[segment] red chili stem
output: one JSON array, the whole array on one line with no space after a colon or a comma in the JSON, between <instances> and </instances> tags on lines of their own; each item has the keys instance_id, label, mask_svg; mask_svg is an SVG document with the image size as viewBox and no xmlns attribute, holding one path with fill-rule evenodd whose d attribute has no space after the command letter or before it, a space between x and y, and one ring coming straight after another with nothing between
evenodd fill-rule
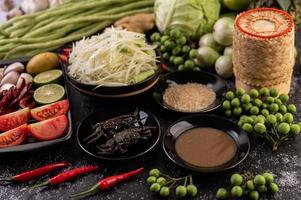
<instances>
[{"instance_id":1,"label":"red chili stem","mask_svg":"<svg viewBox=\"0 0 301 200\"><path fill-rule=\"evenodd\" d=\"M31 180L34 179L34 178L45 174L56 169L65 167L69 164L68 163L62 162L63 163L59 163L49 164L44 166L33 170L24 172L11 177L7 177L0 179L0 181L4 181L21 182L26 182Z\"/></svg>"},{"instance_id":2,"label":"red chili stem","mask_svg":"<svg viewBox=\"0 0 301 200\"><path fill-rule=\"evenodd\" d=\"M102 190L108 189L109 188L117 184L118 183L125 181L143 172L144 170L144 168L142 166L141 168L128 172L117 175L110 176L100 180L98 183L93 186L88 190L75 194L71 195L71 197L77 197L75 198L82 197L86 197L86 196L94 194Z\"/></svg>"},{"instance_id":3,"label":"red chili stem","mask_svg":"<svg viewBox=\"0 0 301 200\"><path fill-rule=\"evenodd\" d=\"M65 182L74 178L79 175L85 174L96 170L100 168L97 166L85 166L83 167L76 168L66 171L65 171L53 177L46 181L39 184L33 186L28 189L33 189L46 186L55 185Z\"/></svg>"}]
</instances>

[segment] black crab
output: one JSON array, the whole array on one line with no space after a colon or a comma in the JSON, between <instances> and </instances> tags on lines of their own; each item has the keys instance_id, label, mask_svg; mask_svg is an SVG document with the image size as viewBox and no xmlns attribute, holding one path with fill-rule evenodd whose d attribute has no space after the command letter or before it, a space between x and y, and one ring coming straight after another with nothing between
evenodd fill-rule
<instances>
[{"instance_id":1,"label":"black crab","mask_svg":"<svg viewBox=\"0 0 301 200\"><path fill-rule=\"evenodd\" d=\"M155 127L147 126L143 126L141 127L135 127L127 129L124 130L117 133L110 139L104 144L98 145L96 146L99 151L98 153L101 154L109 154L118 153L123 154L127 152L129 148L135 145L140 141L148 141L152 136L152 130L157 128Z\"/></svg>"},{"instance_id":2,"label":"black crab","mask_svg":"<svg viewBox=\"0 0 301 200\"><path fill-rule=\"evenodd\" d=\"M136 122L137 124L141 126L142 125L138 110L138 108L136 108L135 112L131 114L123 115L117 117L111 118L102 122L95 124L92 128L93 131L92 134L85 138L83 141L88 143L89 144L93 143L101 139L105 139L108 140L112 138L115 134L123 130L131 127L135 127Z\"/></svg>"}]
</instances>

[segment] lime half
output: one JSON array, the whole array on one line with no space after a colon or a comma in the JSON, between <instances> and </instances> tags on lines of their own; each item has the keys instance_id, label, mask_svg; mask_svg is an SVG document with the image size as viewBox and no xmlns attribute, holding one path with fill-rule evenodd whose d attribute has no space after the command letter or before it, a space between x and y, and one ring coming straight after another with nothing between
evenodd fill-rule
<instances>
[{"instance_id":1,"label":"lime half","mask_svg":"<svg viewBox=\"0 0 301 200\"><path fill-rule=\"evenodd\" d=\"M65 90L63 86L53 83L55 84L48 84L40 87L36 89L34 93L34 100L40 104L49 104L63 99L65 95Z\"/></svg>"},{"instance_id":2,"label":"lime half","mask_svg":"<svg viewBox=\"0 0 301 200\"><path fill-rule=\"evenodd\" d=\"M57 69L52 69L54 70L49 70L38 74L34 77L33 81L36 86L46 85L47 84L54 83L58 83L62 78L63 74L61 70Z\"/></svg>"}]
</instances>

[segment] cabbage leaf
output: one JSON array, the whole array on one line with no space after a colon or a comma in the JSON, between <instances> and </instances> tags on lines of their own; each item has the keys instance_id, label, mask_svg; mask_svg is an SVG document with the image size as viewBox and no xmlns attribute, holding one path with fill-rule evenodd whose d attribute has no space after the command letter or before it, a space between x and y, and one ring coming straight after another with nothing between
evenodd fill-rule
<instances>
[{"instance_id":1,"label":"cabbage leaf","mask_svg":"<svg viewBox=\"0 0 301 200\"><path fill-rule=\"evenodd\" d=\"M212 31L212 28L216 20L218 19L220 11L220 5L219 0L156 0L154 8L155 14L156 24L160 32L164 33L174 28L179 30L186 35L195 38L197 38L204 34Z\"/></svg>"}]
</instances>

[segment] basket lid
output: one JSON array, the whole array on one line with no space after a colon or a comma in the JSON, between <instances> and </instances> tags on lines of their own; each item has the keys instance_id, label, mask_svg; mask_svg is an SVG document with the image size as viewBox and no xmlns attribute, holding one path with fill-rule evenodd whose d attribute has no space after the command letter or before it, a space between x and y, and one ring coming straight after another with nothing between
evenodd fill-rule
<instances>
[{"instance_id":1,"label":"basket lid","mask_svg":"<svg viewBox=\"0 0 301 200\"><path fill-rule=\"evenodd\" d=\"M292 31L294 25L292 17L287 13L281 10L273 8L256 8L258 9L253 9L245 12L239 15L236 20L236 27L242 32L248 35L260 38L267 39L272 38L279 37L288 33Z\"/></svg>"}]
</instances>

